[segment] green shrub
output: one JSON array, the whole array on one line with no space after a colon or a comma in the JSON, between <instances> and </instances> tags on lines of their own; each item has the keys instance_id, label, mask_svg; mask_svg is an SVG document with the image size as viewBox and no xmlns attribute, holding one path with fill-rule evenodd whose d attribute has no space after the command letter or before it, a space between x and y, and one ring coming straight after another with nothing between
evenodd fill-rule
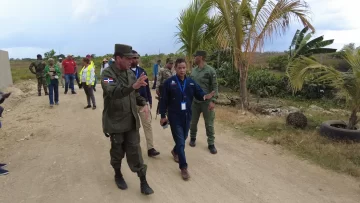
<instances>
[{"instance_id":1,"label":"green shrub","mask_svg":"<svg viewBox=\"0 0 360 203\"><path fill-rule=\"evenodd\" d=\"M277 76L273 73L271 72L267 69L253 69L249 70L248 75L247 87L250 93L255 94L260 97L278 96L283 84L283 77L281 76Z\"/></svg>"},{"instance_id":2,"label":"green shrub","mask_svg":"<svg viewBox=\"0 0 360 203\"><path fill-rule=\"evenodd\" d=\"M229 88L235 91L239 90L239 72L235 70L229 62L225 62L220 66L221 67L216 69L218 81L218 84L224 87L225 87Z\"/></svg>"},{"instance_id":3,"label":"green shrub","mask_svg":"<svg viewBox=\"0 0 360 203\"><path fill-rule=\"evenodd\" d=\"M270 69L281 71L286 71L287 63L288 65L288 56L286 55L280 55L278 56L272 56L268 58L267 62Z\"/></svg>"}]
</instances>

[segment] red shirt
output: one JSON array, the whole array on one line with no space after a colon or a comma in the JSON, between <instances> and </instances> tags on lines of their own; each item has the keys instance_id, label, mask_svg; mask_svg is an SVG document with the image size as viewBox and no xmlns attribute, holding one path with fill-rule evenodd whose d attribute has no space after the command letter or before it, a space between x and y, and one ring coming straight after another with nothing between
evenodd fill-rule
<instances>
[{"instance_id":1,"label":"red shirt","mask_svg":"<svg viewBox=\"0 0 360 203\"><path fill-rule=\"evenodd\" d=\"M75 72L76 62L74 60L70 60L66 59L62 62L62 65L64 70L64 74L74 74Z\"/></svg>"}]
</instances>

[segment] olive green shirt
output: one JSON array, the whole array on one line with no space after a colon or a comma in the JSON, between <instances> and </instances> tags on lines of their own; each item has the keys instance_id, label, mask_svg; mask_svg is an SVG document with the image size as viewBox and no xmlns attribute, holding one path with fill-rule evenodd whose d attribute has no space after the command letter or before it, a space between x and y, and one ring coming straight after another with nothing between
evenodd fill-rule
<instances>
[{"instance_id":1,"label":"olive green shirt","mask_svg":"<svg viewBox=\"0 0 360 203\"><path fill-rule=\"evenodd\" d=\"M101 83L103 91L104 106L102 119L103 127L103 132L111 134L114 133L121 133L140 128L140 123L137 110L137 106L146 106L146 101L132 86L136 81L136 77L130 69L126 70L121 70L117 68L115 64L113 64L107 68L103 70L101 77Z\"/></svg>"},{"instance_id":2,"label":"olive green shirt","mask_svg":"<svg viewBox=\"0 0 360 203\"><path fill-rule=\"evenodd\" d=\"M214 101L217 99L218 95L218 86L216 73L215 69L210 66L206 64L205 65L203 68L199 68L198 66L193 69L190 76L201 88L204 92L208 94L212 92L212 91L216 91L214 97L210 100ZM202 102L204 101L199 101L195 99L194 100L194 101L198 102Z\"/></svg>"}]
</instances>

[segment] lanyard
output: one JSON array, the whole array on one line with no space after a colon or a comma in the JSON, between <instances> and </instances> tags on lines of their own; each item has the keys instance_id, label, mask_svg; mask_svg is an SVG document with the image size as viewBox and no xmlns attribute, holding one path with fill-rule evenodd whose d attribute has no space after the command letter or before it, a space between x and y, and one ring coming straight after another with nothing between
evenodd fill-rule
<instances>
[{"instance_id":1,"label":"lanyard","mask_svg":"<svg viewBox=\"0 0 360 203\"><path fill-rule=\"evenodd\" d=\"M136 78L140 77L139 76L139 70L140 69L136 68Z\"/></svg>"},{"instance_id":2,"label":"lanyard","mask_svg":"<svg viewBox=\"0 0 360 203\"><path fill-rule=\"evenodd\" d=\"M185 95L184 91L185 92L186 85L186 81L187 79L184 80L184 86L182 87L179 81L178 76L176 76L176 79L179 87L184 97Z\"/></svg>"}]
</instances>

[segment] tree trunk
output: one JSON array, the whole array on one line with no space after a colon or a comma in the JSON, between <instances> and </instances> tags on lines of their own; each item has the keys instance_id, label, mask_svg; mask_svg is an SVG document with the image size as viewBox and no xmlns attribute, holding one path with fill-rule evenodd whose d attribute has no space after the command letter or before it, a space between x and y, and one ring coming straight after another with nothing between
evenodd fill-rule
<instances>
[{"instance_id":1,"label":"tree trunk","mask_svg":"<svg viewBox=\"0 0 360 203\"><path fill-rule=\"evenodd\" d=\"M356 123L357 125L357 110L352 110L352 112L350 116L349 121L347 128L348 129L354 130L355 128Z\"/></svg>"},{"instance_id":2,"label":"tree trunk","mask_svg":"<svg viewBox=\"0 0 360 203\"><path fill-rule=\"evenodd\" d=\"M249 108L248 96L247 87L247 67L244 66L246 65L240 62L239 62L238 66L240 74L239 82L240 86L239 90L240 92L240 108L245 110Z\"/></svg>"}]
</instances>

